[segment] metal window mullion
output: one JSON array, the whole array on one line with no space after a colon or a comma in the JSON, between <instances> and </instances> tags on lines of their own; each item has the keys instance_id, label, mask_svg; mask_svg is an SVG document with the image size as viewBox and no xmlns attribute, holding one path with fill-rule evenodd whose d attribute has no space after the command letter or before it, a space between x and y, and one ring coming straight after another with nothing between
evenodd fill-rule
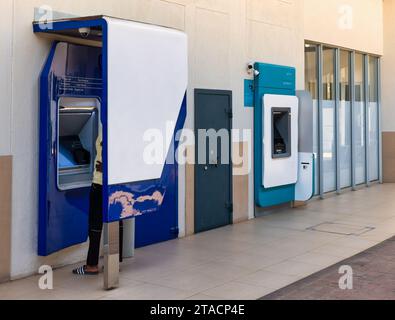
<instances>
[{"instance_id":1,"label":"metal window mullion","mask_svg":"<svg viewBox=\"0 0 395 320\"><path fill-rule=\"evenodd\" d=\"M337 194L341 193L341 180L340 164L341 166L340 159L340 119L340 62L340 49L335 49L334 66L335 93L335 139L336 161L336 190Z\"/></svg>"},{"instance_id":2,"label":"metal window mullion","mask_svg":"<svg viewBox=\"0 0 395 320\"><path fill-rule=\"evenodd\" d=\"M318 118L319 152L319 194L321 199L325 198L324 197L324 189L323 170L324 172L323 163L323 78L322 80L323 74L323 46L318 44Z\"/></svg>"},{"instance_id":3,"label":"metal window mullion","mask_svg":"<svg viewBox=\"0 0 395 320\"><path fill-rule=\"evenodd\" d=\"M379 153L379 180L382 185L383 181L383 157L382 153L383 149L382 144L382 120L381 89L381 60L379 57L377 60L377 77L378 89L377 87L378 93L378 113L377 111L378 117L378 131Z\"/></svg>"},{"instance_id":4,"label":"metal window mullion","mask_svg":"<svg viewBox=\"0 0 395 320\"><path fill-rule=\"evenodd\" d=\"M350 75L351 93L351 98L350 96L351 106L351 163L352 183L352 190L356 191L356 149L355 136L356 138L355 131L355 51L351 52Z\"/></svg>"},{"instance_id":5,"label":"metal window mullion","mask_svg":"<svg viewBox=\"0 0 395 320\"><path fill-rule=\"evenodd\" d=\"M369 134L370 124L369 117L370 119L369 112L369 99L370 101L369 92L369 66L368 55L364 55L364 81L365 103L365 173L366 177L365 178L366 186L369 187L370 185L370 145L370 139Z\"/></svg>"}]
</instances>

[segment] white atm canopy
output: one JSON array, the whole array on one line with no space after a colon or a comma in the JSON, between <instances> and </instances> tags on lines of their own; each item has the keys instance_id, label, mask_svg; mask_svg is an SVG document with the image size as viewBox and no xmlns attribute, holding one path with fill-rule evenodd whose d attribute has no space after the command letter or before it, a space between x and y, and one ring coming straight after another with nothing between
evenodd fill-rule
<instances>
[{"instance_id":1,"label":"white atm canopy","mask_svg":"<svg viewBox=\"0 0 395 320\"><path fill-rule=\"evenodd\" d=\"M113 185L158 179L161 177L165 163L151 163L143 158L148 142L144 139L162 134L164 159L166 158L172 143L172 136L175 132L177 122L185 100L188 78L187 37L185 33L174 29L104 16L73 18L33 23L34 32L56 40L85 45L102 47L103 96L101 103L101 117L103 125L103 161L108 163L104 173L105 184Z\"/></svg>"}]
</instances>

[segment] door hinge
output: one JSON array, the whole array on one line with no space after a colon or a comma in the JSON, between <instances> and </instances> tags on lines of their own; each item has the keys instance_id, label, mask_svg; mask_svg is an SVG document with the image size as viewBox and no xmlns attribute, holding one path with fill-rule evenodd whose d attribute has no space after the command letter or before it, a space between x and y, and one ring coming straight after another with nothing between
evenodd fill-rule
<instances>
[{"instance_id":1,"label":"door hinge","mask_svg":"<svg viewBox=\"0 0 395 320\"><path fill-rule=\"evenodd\" d=\"M233 209L234 207L232 202L227 202L225 205L226 209L227 209L231 212L233 212Z\"/></svg>"}]
</instances>

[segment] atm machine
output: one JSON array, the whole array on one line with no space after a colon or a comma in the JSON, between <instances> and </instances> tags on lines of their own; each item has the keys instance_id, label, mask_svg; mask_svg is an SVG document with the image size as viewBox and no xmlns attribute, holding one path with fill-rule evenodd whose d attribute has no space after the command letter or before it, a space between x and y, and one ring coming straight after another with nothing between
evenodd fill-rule
<instances>
[{"instance_id":1,"label":"atm machine","mask_svg":"<svg viewBox=\"0 0 395 320\"><path fill-rule=\"evenodd\" d=\"M188 76L187 51L187 38L184 32L168 28L102 16L33 23L34 32L52 41L51 48L40 77L40 106L39 224L38 255L46 256L87 240L89 194L93 176L97 137L100 129L103 136L103 206L106 267L118 274L119 251L118 227L113 228L119 221L135 219L136 227L136 246L142 246L178 237L178 168L174 158L178 145L176 133L183 128L186 116L186 93ZM144 157L147 143L145 135L150 129L163 134L164 161L160 163L148 163ZM117 286L117 278L105 273L106 288ZM170 132L170 138L165 135Z\"/></svg>"},{"instance_id":2,"label":"atm machine","mask_svg":"<svg viewBox=\"0 0 395 320\"><path fill-rule=\"evenodd\" d=\"M296 70L290 67L261 63L254 63L254 109L255 191L255 200L257 207L268 208L291 202L306 202L314 196L314 183L315 157L313 151L313 105L311 97L307 92L296 92L295 88L296 80Z\"/></svg>"}]
</instances>

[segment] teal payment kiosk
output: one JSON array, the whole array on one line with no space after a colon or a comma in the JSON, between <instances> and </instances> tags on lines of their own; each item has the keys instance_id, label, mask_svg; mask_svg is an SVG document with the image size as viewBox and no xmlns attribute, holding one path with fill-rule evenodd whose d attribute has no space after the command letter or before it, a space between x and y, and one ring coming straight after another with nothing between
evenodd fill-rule
<instances>
[{"instance_id":1,"label":"teal payment kiosk","mask_svg":"<svg viewBox=\"0 0 395 320\"><path fill-rule=\"evenodd\" d=\"M312 118L313 106L312 99L303 92L303 100L297 96L296 87L296 68L262 63L255 63L254 96L254 112L255 188L255 201L257 206L264 208L271 207L294 201L307 201L314 195L314 159L312 138L313 124Z\"/></svg>"}]
</instances>

